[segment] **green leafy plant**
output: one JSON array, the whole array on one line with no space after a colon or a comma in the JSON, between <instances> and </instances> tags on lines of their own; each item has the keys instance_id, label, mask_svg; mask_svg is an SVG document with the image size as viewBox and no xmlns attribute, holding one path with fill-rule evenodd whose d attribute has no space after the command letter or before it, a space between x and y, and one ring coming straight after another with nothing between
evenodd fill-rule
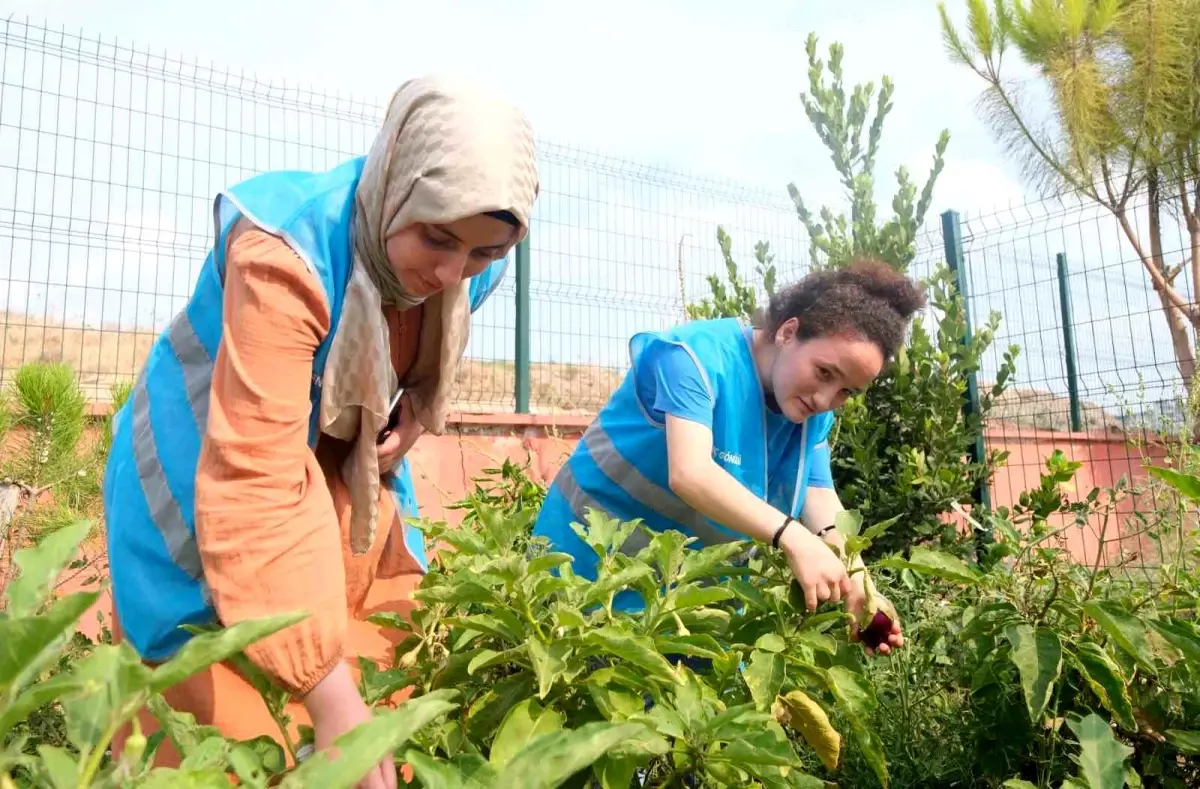
<instances>
[{"instance_id":1,"label":"green leafy plant","mask_svg":"<svg viewBox=\"0 0 1200 789\"><path fill-rule=\"evenodd\" d=\"M454 549L441 553L414 596L422 603L409 622L390 614L376 614L371 621L407 632L391 669L364 674L364 697L376 700L410 687L414 698L451 686L463 693L463 713L425 731L405 755L422 785L470 785L471 780L503 786L506 776L522 775L522 786L597 786L601 787L734 786L824 786L808 770L839 764L841 735L829 721L838 714L869 758L878 780L888 782L884 756L865 721L875 706L874 690L864 678L862 650L847 641L846 614L834 608L807 616L788 569L772 551L737 565L749 546L739 543L693 550L680 533L642 534L645 547L632 555L619 548L644 527L595 514L575 530L597 554L600 564L595 582L574 575L568 554L547 552L544 540L530 537L535 511L506 514L479 506L472 521L457 529L429 523L427 534ZM858 534L862 520L848 515L840 521L849 538L848 561L886 529L885 523ZM647 602L644 613L628 614L616 603L632 589ZM518 744L541 755L515 771ZM572 758L544 758L571 743Z\"/></svg>"},{"instance_id":2,"label":"green leafy plant","mask_svg":"<svg viewBox=\"0 0 1200 789\"><path fill-rule=\"evenodd\" d=\"M689 304L683 293L686 317L691 320L703 320L734 317L751 317L759 311L757 291L753 284L743 280L732 253L732 240L722 226L717 228L717 237L726 270L727 282L715 274L710 274L706 278L710 291L710 296ZM756 270L768 299L774 294L776 285L776 267L768 243L760 240L755 247Z\"/></svg>"},{"instance_id":3,"label":"green leafy plant","mask_svg":"<svg viewBox=\"0 0 1200 789\"><path fill-rule=\"evenodd\" d=\"M1129 494L1124 483L1111 491L1094 490L1074 501L1065 491L1080 466L1057 452L1049 458L1039 486L1023 494L1015 507L967 516L977 530L990 530L996 537L980 563L969 563L950 554L915 547L908 556L884 559L878 566L935 580L922 594L942 601L942 615L914 637L913 651L928 649L944 659L927 681L970 691L959 696L971 725L964 732L977 780L1011 780L1007 785L1119 787L1148 778L1184 787L1200 776L1194 756L1195 722L1200 711L1200 633L1194 625L1194 597L1189 612L1179 589L1171 583L1130 583L1119 567L1102 561L1110 546L1129 536L1121 533L1118 504ZM1068 535L1089 533L1099 523L1095 559L1085 565L1074 560L1067 546Z\"/></svg>"},{"instance_id":4,"label":"green leafy plant","mask_svg":"<svg viewBox=\"0 0 1200 789\"><path fill-rule=\"evenodd\" d=\"M862 511L867 519L899 518L898 525L874 545L874 555L883 555L936 538L948 546L958 543L954 525L944 517L959 505L973 504L977 486L989 480L995 468L1007 461L1008 451L990 450L981 464L963 460L983 430L985 417L1013 379L1018 348L1014 345L1005 354L992 387L981 394L979 411L965 416L962 407L970 376L975 375L1000 323L994 314L986 326L974 328L970 344L961 342L968 326L962 303L945 271L929 281L930 300L936 315L931 327L921 315L913 320L909 342L900 348L894 361L865 393L847 402L840 413L833 443L833 469L838 491L846 505Z\"/></svg>"},{"instance_id":5,"label":"green leafy plant","mask_svg":"<svg viewBox=\"0 0 1200 789\"><path fill-rule=\"evenodd\" d=\"M844 47L836 42L830 46L828 63L819 59L816 34L810 34L805 45L809 68L809 91L801 96L805 112L816 133L829 152L849 202L849 216L823 206L817 219L808 208L794 183L787 188L810 239L810 259L813 270L843 267L857 257L872 257L883 261L905 273L915 257L915 240L931 204L934 185L943 168L950 133L944 129L936 144L932 169L919 195L905 166L896 172L898 190L892 201L894 215L879 225L875 193L875 167L886 116L891 112L894 83L885 75L877 97L873 83L855 85L848 98L842 66ZM870 117L872 98L875 98L874 118ZM825 82L826 67L832 82Z\"/></svg>"},{"instance_id":6,"label":"green leafy plant","mask_svg":"<svg viewBox=\"0 0 1200 789\"><path fill-rule=\"evenodd\" d=\"M73 371L64 364L38 362L22 366L0 397L0 440L4 441L4 452L0 460L0 555L7 570L4 580L7 584L15 567L11 559L13 552L43 535L97 513L105 451L89 447L85 438L86 402Z\"/></svg>"},{"instance_id":7,"label":"green leafy plant","mask_svg":"<svg viewBox=\"0 0 1200 789\"><path fill-rule=\"evenodd\" d=\"M161 697L163 691L213 664L237 656L248 645L304 618L304 614L282 615L197 635L172 659L153 668L144 665L128 645L99 644L67 668L46 675L72 641L77 620L96 602L98 592L77 592L56 598L51 588L92 525L82 521L46 536L37 546L17 552L16 561L20 572L5 590L5 610L0 616L0 717L0 785L8 789L19 781L37 786L68 787L126 786L141 787L190 786L227 786L231 776L247 787L286 786L350 787L378 761L405 744L419 730L455 708L453 691L434 692L380 715L337 740L338 759L320 753L289 771L278 744L262 739L247 743L230 742L210 727L197 726L193 717L170 710ZM29 742L30 733L18 726L34 712L50 704L60 705L65 717L65 743ZM152 755L165 736L171 740L183 758L179 769L149 768ZM135 715L148 706L162 725L162 735L149 740L141 732ZM119 760L109 759L109 746L117 731L129 723L134 729Z\"/></svg>"}]
</instances>

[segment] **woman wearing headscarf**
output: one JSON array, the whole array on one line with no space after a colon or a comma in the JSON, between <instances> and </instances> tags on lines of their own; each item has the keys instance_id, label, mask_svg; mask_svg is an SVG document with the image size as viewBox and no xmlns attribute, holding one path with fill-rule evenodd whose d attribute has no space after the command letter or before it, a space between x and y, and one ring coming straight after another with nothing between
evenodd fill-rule
<instances>
[{"instance_id":1,"label":"woman wearing headscarf","mask_svg":"<svg viewBox=\"0 0 1200 789\"><path fill-rule=\"evenodd\" d=\"M400 86L369 153L327 172L269 172L220 193L214 207L216 237L190 301L154 345L127 404L118 412L104 489L117 638L127 640L149 664L168 660L190 637L181 626L238 622L302 609L309 618L246 649L247 657L301 702L288 709L296 724L312 720L318 749L370 716L348 668L361 653L382 652L379 630L363 620L367 599L389 578L426 571L423 537L405 518L418 514L406 454L421 433L444 431L455 374L467 341L470 317L502 279L508 253L525 235L538 188L532 129L521 111L468 83L427 77ZM234 739L279 734L256 690L232 667L220 664L167 692L167 702ZM364 786L392 786L396 779L389 759L365 780ZM178 758L168 746L160 756L160 765Z\"/></svg>"}]
</instances>

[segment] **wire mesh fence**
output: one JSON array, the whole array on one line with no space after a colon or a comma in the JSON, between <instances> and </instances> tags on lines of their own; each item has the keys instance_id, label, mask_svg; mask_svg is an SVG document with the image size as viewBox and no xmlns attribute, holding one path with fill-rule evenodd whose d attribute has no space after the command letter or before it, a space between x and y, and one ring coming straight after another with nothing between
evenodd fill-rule
<instances>
[{"instance_id":1,"label":"wire mesh fence","mask_svg":"<svg viewBox=\"0 0 1200 789\"><path fill-rule=\"evenodd\" d=\"M73 365L89 398L104 402L113 384L133 378L155 337L185 303L213 237L211 205L217 191L253 174L274 169L324 169L367 151L385 107L381 98L325 93L107 40L9 19L0 30L0 381L31 360L61 360ZM1035 482L1049 448L1057 446L1088 463L1096 485L1136 472L1141 456L1125 447L1131 431L1177 427L1183 418L1181 377L1160 302L1122 223L1094 203L1067 196L963 219L964 266L976 323L996 309L1004 320L980 376L983 387L994 377L1005 347L1019 344L1018 379L992 413L993 437L1011 452L1002 500ZM530 400L533 411L591 413L603 404L628 367L627 340L635 331L664 328L683 319L683 305L707 294L706 276L724 269L715 231L722 224L734 240L735 259L749 264L756 241L769 241L783 282L807 269L807 240L787 194L638 164L543 140L537 145L542 186L530 237ZM456 396L460 409L509 412L514 408L516 303L512 276L475 316ZM933 222L918 238L913 274L928 275L945 260L941 228ZM1191 246L1178 221L1164 223L1162 257L1170 267L1185 261ZM1064 352L1072 332L1079 423L1072 425L1071 382ZM1126 207L1133 234L1146 233L1145 198ZM1186 274L1179 279L1181 298L1195 302ZM1072 316L1064 322L1062 284Z\"/></svg>"},{"instance_id":2,"label":"wire mesh fence","mask_svg":"<svg viewBox=\"0 0 1200 789\"><path fill-rule=\"evenodd\" d=\"M1073 536L1077 555L1093 555L1099 550L1134 573L1151 570L1185 542L1184 535L1195 526L1194 508L1183 506L1161 486L1148 483L1146 463L1176 463L1193 434L1183 374L1190 352L1177 359L1166 311L1147 270L1152 266L1174 273L1173 287L1186 309L1195 305L1191 241L1176 198L1163 199L1152 223L1149 198L1144 190L1132 194L1119 215L1071 190L1047 199L963 218L964 266L974 322L979 323L994 311L1002 321L979 374L981 390L994 382L1004 353L1011 345L1020 348L1016 379L988 414L988 445L1009 452L1004 466L991 482L995 501L1014 502L1046 472L1046 459L1056 450L1083 465L1074 483L1074 497L1081 501L1093 487L1112 510L1109 518L1094 513L1085 529ZM1175 512L1175 536L1115 528L1116 522L1138 523L1138 512ZM930 233L919 242L919 261L928 267L944 259L940 234ZM1184 331L1185 349L1193 348L1193 330ZM1179 189L1163 189L1165 195L1180 195Z\"/></svg>"},{"instance_id":3,"label":"wire mesh fence","mask_svg":"<svg viewBox=\"0 0 1200 789\"><path fill-rule=\"evenodd\" d=\"M63 359L75 367L88 397L104 401L113 384L134 376L157 333L185 303L212 240L212 200L218 191L253 174L274 169L325 169L367 151L385 107L380 99L326 94L74 33L8 20L0 26L0 275L5 297L0 325L0 375L9 376L26 361ZM769 238L785 259L798 259L801 236L785 196L627 162L541 140L539 150L542 190L531 230L531 399L534 410L593 411L601 405L624 371L627 338L637 329L665 327L682 316L682 289L692 297L722 262L715 241L716 225L723 222L744 253L759 238ZM479 410L513 409L515 306L511 276L476 316L458 389L459 406Z\"/></svg>"}]
</instances>

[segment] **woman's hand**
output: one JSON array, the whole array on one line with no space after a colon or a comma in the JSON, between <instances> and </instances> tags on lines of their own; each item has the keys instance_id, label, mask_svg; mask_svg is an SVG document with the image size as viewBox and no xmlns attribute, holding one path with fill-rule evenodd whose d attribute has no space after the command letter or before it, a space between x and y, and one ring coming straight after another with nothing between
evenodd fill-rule
<instances>
[{"instance_id":1,"label":"woman's hand","mask_svg":"<svg viewBox=\"0 0 1200 789\"><path fill-rule=\"evenodd\" d=\"M378 460L381 474L392 470L411 449L424 430L413 411L409 396L406 392L401 398L397 407L399 412L395 427L386 430L382 435L382 440L377 444Z\"/></svg>"},{"instance_id":2,"label":"woman's hand","mask_svg":"<svg viewBox=\"0 0 1200 789\"><path fill-rule=\"evenodd\" d=\"M304 704L313 722L316 750L327 750L338 736L372 719L372 713L361 697L347 666L340 661L336 668L312 689L304 699ZM390 754L369 771L357 784L358 789L397 789L398 779L394 761Z\"/></svg>"},{"instance_id":3,"label":"woman's hand","mask_svg":"<svg viewBox=\"0 0 1200 789\"><path fill-rule=\"evenodd\" d=\"M842 560L820 539L797 522L790 525L783 533L780 544L794 576L803 590L808 611L814 611L823 601L837 602L852 595L852 585Z\"/></svg>"}]
</instances>

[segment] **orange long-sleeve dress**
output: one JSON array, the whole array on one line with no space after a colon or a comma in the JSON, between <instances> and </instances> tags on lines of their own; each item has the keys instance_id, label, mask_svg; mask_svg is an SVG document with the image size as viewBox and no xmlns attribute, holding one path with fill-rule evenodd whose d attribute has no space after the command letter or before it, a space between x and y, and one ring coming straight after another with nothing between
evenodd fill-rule
<instances>
[{"instance_id":1,"label":"orange long-sleeve dress","mask_svg":"<svg viewBox=\"0 0 1200 789\"><path fill-rule=\"evenodd\" d=\"M300 698L343 660L357 673L356 659L363 655L384 664L399 637L365 621L366 615L384 610L408 613L416 577L377 578L377 571L390 528L397 514L390 494L380 491L377 537L368 553L354 557L349 547L350 495L337 470L350 445L323 436L314 452L307 443L313 358L330 327L330 314L319 282L284 241L244 222L232 232L227 246L223 334L212 379L208 426L197 470L195 523L199 550L217 614L225 624L296 610L309 610L309 618L250 647L246 656ZM228 664L219 664L164 693L171 707L194 714L198 723L215 726L227 737L240 740L266 735L279 739L279 730L257 692ZM387 314L394 369L402 377L414 360L419 340L420 309ZM180 757L166 741L156 754L158 766L176 766ZM287 710L294 725L311 724L302 705L294 701ZM152 715L144 711L140 721L146 734L158 729ZM121 747L128 730L114 740L114 751ZM120 622L114 622L114 638L120 639Z\"/></svg>"}]
</instances>

